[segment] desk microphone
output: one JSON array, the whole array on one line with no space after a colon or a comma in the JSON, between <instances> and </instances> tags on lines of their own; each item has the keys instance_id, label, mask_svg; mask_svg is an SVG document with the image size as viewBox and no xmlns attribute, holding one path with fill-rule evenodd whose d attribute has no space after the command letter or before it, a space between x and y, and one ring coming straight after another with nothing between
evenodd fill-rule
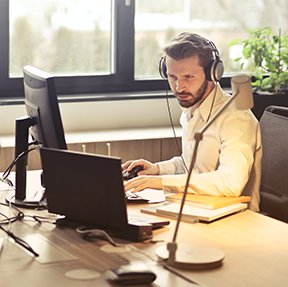
<instances>
[{"instance_id":1,"label":"desk microphone","mask_svg":"<svg viewBox=\"0 0 288 287\"><path fill-rule=\"evenodd\" d=\"M215 248L203 246L202 247L193 245L177 244L176 240L178 231L182 216L185 201L193 168L196 162L197 152L199 144L203 137L203 134L210 126L234 100L235 108L240 109L247 109L252 108L253 104L251 81L250 77L244 74L235 76L231 78L232 95L229 99L214 115L199 132L194 133L195 142L190 167L188 173L185 187L182 198L179 212L172 242L167 243L167 245L159 247L156 251L158 257L166 261L166 265L182 269L206 269L220 267L225 256L221 250Z\"/></svg>"}]
</instances>

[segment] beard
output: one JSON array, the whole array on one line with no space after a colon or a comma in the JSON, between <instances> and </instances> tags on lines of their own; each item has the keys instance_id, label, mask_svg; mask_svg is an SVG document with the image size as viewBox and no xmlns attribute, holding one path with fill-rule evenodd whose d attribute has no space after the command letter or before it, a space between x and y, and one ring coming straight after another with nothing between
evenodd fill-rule
<instances>
[{"instance_id":1,"label":"beard","mask_svg":"<svg viewBox=\"0 0 288 287\"><path fill-rule=\"evenodd\" d=\"M197 103L201 101L203 97L204 96L208 86L208 82L206 79L204 82L195 94L188 92L175 93L175 95L181 107L188 108L193 106ZM181 99L181 95L184 96L189 97L188 99L182 100ZM179 95L180 97L180 98L178 97Z\"/></svg>"}]
</instances>

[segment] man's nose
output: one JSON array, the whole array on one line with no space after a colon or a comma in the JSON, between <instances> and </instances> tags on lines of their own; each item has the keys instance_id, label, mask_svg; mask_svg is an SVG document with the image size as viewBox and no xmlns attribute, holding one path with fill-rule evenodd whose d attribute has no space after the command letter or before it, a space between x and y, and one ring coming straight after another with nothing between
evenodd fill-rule
<instances>
[{"instance_id":1,"label":"man's nose","mask_svg":"<svg viewBox=\"0 0 288 287\"><path fill-rule=\"evenodd\" d=\"M178 79L176 82L176 88L177 92L181 92L185 91L185 87L186 89L184 81Z\"/></svg>"}]
</instances>

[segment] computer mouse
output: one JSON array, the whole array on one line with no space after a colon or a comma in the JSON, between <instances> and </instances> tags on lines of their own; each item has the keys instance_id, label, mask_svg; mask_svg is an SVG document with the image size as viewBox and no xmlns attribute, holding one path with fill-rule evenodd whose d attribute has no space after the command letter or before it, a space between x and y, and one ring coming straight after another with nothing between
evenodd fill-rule
<instances>
[{"instance_id":1,"label":"computer mouse","mask_svg":"<svg viewBox=\"0 0 288 287\"><path fill-rule=\"evenodd\" d=\"M117 269L113 269L106 272L107 279L113 283L117 283L123 285L134 285L149 284L153 282L156 278L157 277L155 273L150 270L145 268L146 267L139 267L132 265L126 265Z\"/></svg>"},{"instance_id":2,"label":"computer mouse","mask_svg":"<svg viewBox=\"0 0 288 287\"><path fill-rule=\"evenodd\" d=\"M129 171L124 171L122 174L124 180L127 180L131 179L135 177L137 177L137 173L142 170L143 170L143 166L142 165L138 165L136 166Z\"/></svg>"},{"instance_id":3,"label":"computer mouse","mask_svg":"<svg viewBox=\"0 0 288 287\"><path fill-rule=\"evenodd\" d=\"M142 197L137 194L133 193L130 193L126 192L125 195L125 199L127 203L148 203L149 201L149 199L146 199Z\"/></svg>"}]
</instances>

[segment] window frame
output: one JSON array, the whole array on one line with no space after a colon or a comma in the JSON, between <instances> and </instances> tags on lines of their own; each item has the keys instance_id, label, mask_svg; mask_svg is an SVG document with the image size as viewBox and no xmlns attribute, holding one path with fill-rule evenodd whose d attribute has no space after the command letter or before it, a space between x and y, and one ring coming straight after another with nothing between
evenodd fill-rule
<instances>
[{"instance_id":1,"label":"window frame","mask_svg":"<svg viewBox=\"0 0 288 287\"><path fill-rule=\"evenodd\" d=\"M167 81L161 79L139 80L134 78L134 34L135 0L112 0L112 54L116 57L112 61L114 74L105 75L77 76L55 77L55 82L58 94L64 99L71 101L79 101L83 100L83 95L87 99L97 98L97 94L106 94L106 99L114 99L129 98L129 92L133 98L132 92L138 93L144 92L146 97L159 97L156 92L167 90L168 86ZM0 7L0 37L0 101L5 102L21 100L23 102L24 96L23 81L23 77L13 78L9 78L9 0L0 0ZM223 77L220 82L223 87L230 87L230 77Z\"/></svg>"}]
</instances>

